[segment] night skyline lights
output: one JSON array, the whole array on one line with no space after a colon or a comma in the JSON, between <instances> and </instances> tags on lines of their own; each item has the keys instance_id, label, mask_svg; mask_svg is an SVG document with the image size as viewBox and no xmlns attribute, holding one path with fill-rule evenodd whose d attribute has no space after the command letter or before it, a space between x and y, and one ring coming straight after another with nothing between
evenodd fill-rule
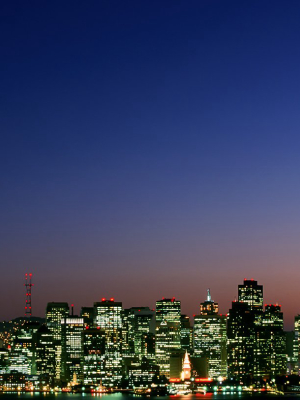
<instances>
[{"instance_id":1,"label":"night skyline lights","mask_svg":"<svg viewBox=\"0 0 300 400\"><path fill-rule=\"evenodd\" d=\"M300 392L300 245L300 184L300 119L299 115L300 85L300 1L180 0L48 1L21 2L2 0L0 10L1 58L0 134L0 242L1 294L5 303L0 309L0 392L17 391L104 393L117 390L138 394L155 395L218 392L269 391L275 393Z\"/></svg>"},{"instance_id":2,"label":"night skyline lights","mask_svg":"<svg viewBox=\"0 0 300 400\"><path fill-rule=\"evenodd\" d=\"M300 356L299 315L295 319L295 332L284 332L282 307L277 304L263 304L263 286L253 279L245 280L238 287L238 299L232 302L232 306L226 315L219 314L219 304L213 300L209 288L205 302L199 303L199 314L194 316L193 322L181 310L181 301L174 297L157 300L155 310L145 307L123 308L122 302L104 298L90 306L82 306L80 316L74 315L73 304L69 307L68 302L48 302L45 321L29 316L2 324L0 356L0 385L3 390L37 390L42 386L45 390L86 391L104 392L115 388L136 391L151 391L154 395L162 392L175 393L180 390L195 391L224 391L228 382L234 391L254 389L277 391L281 385L288 385L283 381L287 375L293 379L299 376ZM26 274L31 283L32 274ZM32 289L28 285L26 293Z\"/></svg>"}]
</instances>

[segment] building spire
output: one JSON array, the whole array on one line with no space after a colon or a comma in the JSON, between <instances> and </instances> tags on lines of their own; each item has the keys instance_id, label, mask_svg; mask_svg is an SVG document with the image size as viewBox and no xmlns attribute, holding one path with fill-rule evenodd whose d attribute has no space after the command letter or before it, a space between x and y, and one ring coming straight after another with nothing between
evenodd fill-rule
<instances>
[{"instance_id":1,"label":"building spire","mask_svg":"<svg viewBox=\"0 0 300 400\"><path fill-rule=\"evenodd\" d=\"M208 287L207 292L207 301L210 302L211 302L211 299L210 290Z\"/></svg>"},{"instance_id":2,"label":"building spire","mask_svg":"<svg viewBox=\"0 0 300 400\"><path fill-rule=\"evenodd\" d=\"M189 355L186 350L183 362L181 377L182 381L186 380L190 380L191 376L191 364L190 360Z\"/></svg>"}]
</instances>

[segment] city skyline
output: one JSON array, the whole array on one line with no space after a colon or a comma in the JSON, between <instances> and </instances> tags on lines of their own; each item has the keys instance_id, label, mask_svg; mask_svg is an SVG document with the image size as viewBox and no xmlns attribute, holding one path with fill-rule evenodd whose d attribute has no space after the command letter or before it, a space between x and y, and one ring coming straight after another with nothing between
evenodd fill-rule
<instances>
[{"instance_id":1,"label":"city skyline","mask_svg":"<svg viewBox=\"0 0 300 400\"><path fill-rule=\"evenodd\" d=\"M236 392L263 391L280 394L290 390L290 380L296 384L291 390L299 391L300 350L299 315L295 317L294 332L285 332L281 305L263 304L263 285L252 279L245 279L238 287L238 299L233 302L227 315L220 314L218 303L213 300L209 288L205 300L200 304L199 311L192 322L188 316L182 313L181 301L175 298L163 298L156 301L155 309L144 307L123 308L123 303L113 298L103 298L89 306L81 307L80 315L75 315L73 306L65 302L48 302L44 320L31 317L20 319L1 324L0 341L0 387L5 391L34 391L101 392L116 389L130 393L173 394L183 390L187 393L225 392L229 389ZM32 280L26 275L26 314L28 310L27 297L31 297Z\"/></svg>"},{"instance_id":2,"label":"city skyline","mask_svg":"<svg viewBox=\"0 0 300 400\"><path fill-rule=\"evenodd\" d=\"M23 278L25 272L32 272L36 285L33 292L34 313L42 316L48 300L87 305L103 297L120 299L127 308L138 304L153 308L157 299L174 296L182 301L183 313L193 316L209 287L223 314L227 312L237 294L235 286L245 278L255 279L265 286L265 302L282 304L286 327L292 329L294 316L300 313L299 281L300 277L300 192L299 177L300 123L298 106L300 98L299 1L253 1L245 3L237 0L143 1L89 1L87 5L76 1L20 3L4 0L0 6L1 59L0 131L1 135L0 158L0 240L2 297L10 302L0 310L0 322L22 315L24 301Z\"/></svg>"},{"instance_id":3,"label":"city skyline","mask_svg":"<svg viewBox=\"0 0 300 400\"><path fill-rule=\"evenodd\" d=\"M35 306L34 301L36 286L35 288L34 278L32 273L25 273L25 282L24 280L25 291L23 291L23 313L12 318L8 318L7 320L13 320L14 318L25 317L43 317L46 306L49 302L62 302L70 305L73 315L80 315L80 310L86 307L90 307L96 301L111 300L120 302L120 304L124 304L124 301L120 298L112 296L100 296L98 299L94 298L92 302L81 304L74 304L74 302L63 298L58 299L46 300L46 304L43 310L37 314L35 311ZM197 310L194 303L194 313L187 312L185 307L182 308L184 314L188 315L191 320L200 313L202 313L206 303L210 304L212 301L216 306L216 310L222 315L226 316L233 302L239 301L243 302L242 296L240 299L240 288L231 301L227 310L224 309L224 305L220 305L217 297L213 296L211 288L207 288L201 299L197 302ZM173 296L164 296L154 300L149 304L143 304L139 301L129 305L127 305L125 301L124 309L149 307L153 311L155 311L155 307L151 307L152 304L156 304L167 299L175 299L181 303L181 309L185 302L180 298ZM262 291L260 302L261 301L264 307L276 305L282 309L282 303L274 301L267 302ZM294 329L295 317L299 315L299 312L293 316L292 321L287 321L284 317L284 326L287 331ZM252 278L250 279L244 278L237 288L239 288L243 286L245 282L253 282L256 284L261 283ZM38 304L38 310L41 310L41 304ZM264 285L259 286L261 289ZM30 301L29 298L26 296L30 296Z\"/></svg>"}]
</instances>

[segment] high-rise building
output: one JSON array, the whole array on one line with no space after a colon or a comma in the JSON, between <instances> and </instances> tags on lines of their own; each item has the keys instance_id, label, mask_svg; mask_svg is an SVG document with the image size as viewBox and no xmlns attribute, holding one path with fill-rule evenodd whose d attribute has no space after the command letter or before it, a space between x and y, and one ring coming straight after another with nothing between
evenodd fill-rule
<instances>
[{"instance_id":1,"label":"high-rise building","mask_svg":"<svg viewBox=\"0 0 300 400\"><path fill-rule=\"evenodd\" d=\"M282 313L280 305L274 305L270 304L265 306L265 310L262 321L262 328L257 330L265 339L261 344L259 355L257 357L258 361L262 358L262 366L257 373L257 377L262 377L268 379L274 378L278 375L286 374L287 365L286 342L286 335L284 331L283 313ZM259 345L260 341L256 340L256 345ZM257 335L257 340L259 335Z\"/></svg>"},{"instance_id":2,"label":"high-rise building","mask_svg":"<svg viewBox=\"0 0 300 400\"><path fill-rule=\"evenodd\" d=\"M159 326L162 321L166 321L169 324L176 327L180 326L181 310L181 302L173 297L173 298L169 299L163 298L162 300L158 300L156 303L156 326Z\"/></svg>"},{"instance_id":3,"label":"high-rise building","mask_svg":"<svg viewBox=\"0 0 300 400\"><path fill-rule=\"evenodd\" d=\"M52 302L47 304L46 313L46 324L53 336L54 343L55 347L55 376L58 381L61 376L61 355L62 351L61 342L61 320L69 315L69 308L68 303L62 302Z\"/></svg>"},{"instance_id":4,"label":"high-rise building","mask_svg":"<svg viewBox=\"0 0 300 400\"><path fill-rule=\"evenodd\" d=\"M238 288L238 301L240 302L244 302L248 304L251 310L259 311L263 311L263 287L262 285L258 285L257 281L256 281L252 279L250 280L244 279L244 281L243 285L239 285Z\"/></svg>"},{"instance_id":5,"label":"high-rise building","mask_svg":"<svg viewBox=\"0 0 300 400\"><path fill-rule=\"evenodd\" d=\"M180 322L181 320L181 348L189 352L191 352L190 351L192 347L192 330L189 316L182 314L181 317Z\"/></svg>"},{"instance_id":6,"label":"high-rise building","mask_svg":"<svg viewBox=\"0 0 300 400\"><path fill-rule=\"evenodd\" d=\"M173 351L176 352L181 349L181 303L174 298L168 299L163 298L163 299L156 302L156 323L155 346L155 351L156 361L160 369L160 374L169 377L170 373L170 356Z\"/></svg>"},{"instance_id":7,"label":"high-rise building","mask_svg":"<svg viewBox=\"0 0 300 400\"><path fill-rule=\"evenodd\" d=\"M52 333L54 341L55 340L61 341L61 320L66 317L69 316L69 308L68 303L54 302L52 302L47 304L46 313L46 322L47 326Z\"/></svg>"},{"instance_id":8,"label":"high-rise building","mask_svg":"<svg viewBox=\"0 0 300 400\"><path fill-rule=\"evenodd\" d=\"M119 383L122 377L122 317L123 311L121 302L115 302L112 297L109 301L103 298L101 302L94 303L94 326L99 327L105 331L106 340L105 343L105 381L102 382L106 386L113 386Z\"/></svg>"},{"instance_id":9,"label":"high-rise building","mask_svg":"<svg viewBox=\"0 0 300 400\"><path fill-rule=\"evenodd\" d=\"M46 325L42 325L37 331L35 335L35 355L36 375L48 375L50 383L52 383L55 376L55 347L54 343L53 336L50 330Z\"/></svg>"},{"instance_id":10,"label":"high-rise building","mask_svg":"<svg viewBox=\"0 0 300 400\"><path fill-rule=\"evenodd\" d=\"M297 375L300 375L300 315L299 313L296 317L295 315L294 324L294 334L293 353L293 360L295 365L294 368L293 368Z\"/></svg>"},{"instance_id":11,"label":"high-rise building","mask_svg":"<svg viewBox=\"0 0 300 400\"><path fill-rule=\"evenodd\" d=\"M244 284L238 286L238 294L239 302L233 303L233 306L229 313L227 334L228 336L228 372L230 377L236 377L242 380L250 380L269 379L273 378L277 375L286 373L287 364L286 349L286 336L283 330L283 315L279 305L266 305L263 311L263 286L257 284L257 281L252 280L244 280Z\"/></svg>"},{"instance_id":12,"label":"high-rise building","mask_svg":"<svg viewBox=\"0 0 300 400\"><path fill-rule=\"evenodd\" d=\"M212 300L210 292L210 289L207 289L207 298L204 302L200 304L200 315L214 315L218 314L219 309L218 304Z\"/></svg>"},{"instance_id":13,"label":"high-rise building","mask_svg":"<svg viewBox=\"0 0 300 400\"><path fill-rule=\"evenodd\" d=\"M247 302L235 302L232 303L232 307L229 311L227 322L227 353L228 377L239 380L245 384L250 382L254 375L254 352L255 330L255 317Z\"/></svg>"},{"instance_id":14,"label":"high-rise building","mask_svg":"<svg viewBox=\"0 0 300 400\"><path fill-rule=\"evenodd\" d=\"M83 357L82 363L83 367L83 381L84 385L93 385L100 386L105 376L105 330L98 328L92 328L86 327L82 333Z\"/></svg>"},{"instance_id":15,"label":"high-rise building","mask_svg":"<svg viewBox=\"0 0 300 400\"><path fill-rule=\"evenodd\" d=\"M134 307L123 311L125 311L127 316L127 337L128 337L127 341L130 349L130 353L136 355L141 359L145 356L153 355L154 350L149 344L149 339L155 331L154 311L149 309L149 307Z\"/></svg>"},{"instance_id":16,"label":"high-rise building","mask_svg":"<svg viewBox=\"0 0 300 400\"><path fill-rule=\"evenodd\" d=\"M207 358L208 370L208 377L211 378L216 379L220 377L226 377L227 373L226 356L226 317L218 314L218 305L211 298L209 289L206 301L200 305L200 315L194 316L193 341L194 355L203 358Z\"/></svg>"},{"instance_id":17,"label":"high-rise building","mask_svg":"<svg viewBox=\"0 0 300 400\"><path fill-rule=\"evenodd\" d=\"M94 314L94 308L92 307L82 307L81 310L80 316L84 318L85 327L86 326L91 327L93 326Z\"/></svg>"},{"instance_id":18,"label":"high-rise building","mask_svg":"<svg viewBox=\"0 0 300 400\"><path fill-rule=\"evenodd\" d=\"M26 375L29 375L35 373L34 350L34 335L40 326L39 322L32 321L29 319L19 327L13 335L12 347L10 354L9 371L16 371Z\"/></svg>"},{"instance_id":19,"label":"high-rise building","mask_svg":"<svg viewBox=\"0 0 300 400\"><path fill-rule=\"evenodd\" d=\"M62 380L69 382L76 379L77 382L82 382L82 364L81 366L82 358L82 334L84 327L84 320L82 317L74 316L70 316L61 319L61 337L62 353L61 374Z\"/></svg>"}]
</instances>

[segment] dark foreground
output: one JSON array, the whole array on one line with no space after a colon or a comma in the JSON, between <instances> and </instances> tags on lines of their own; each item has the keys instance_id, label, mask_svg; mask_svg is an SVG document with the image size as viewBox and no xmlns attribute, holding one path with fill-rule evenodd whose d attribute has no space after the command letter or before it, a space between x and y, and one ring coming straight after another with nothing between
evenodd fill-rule
<instances>
[{"instance_id":1,"label":"dark foreground","mask_svg":"<svg viewBox=\"0 0 300 400\"><path fill-rule=\"evenodd\" d=\"M105 397L101 400L133 400L139 398L174 400L178 399L195 400L209 400L207 399L216 400L246 400L255 398L260 399L266 398L269 400L274 400L279 398L283 398L286 400L291 399L300 398L300 394L289 394L281 395L253 393L236 393L228 394L230 393L218 394L211 393L201 394L176 395L155 397L125 394L120 393L104 394L83 394L61 393L56 394L50 393L0 393L0 400L28 400L34 398L45 398L45 400L78 400L84 397L84 400L95 400L96 397Z\"/></svg>"}]
</instances>

